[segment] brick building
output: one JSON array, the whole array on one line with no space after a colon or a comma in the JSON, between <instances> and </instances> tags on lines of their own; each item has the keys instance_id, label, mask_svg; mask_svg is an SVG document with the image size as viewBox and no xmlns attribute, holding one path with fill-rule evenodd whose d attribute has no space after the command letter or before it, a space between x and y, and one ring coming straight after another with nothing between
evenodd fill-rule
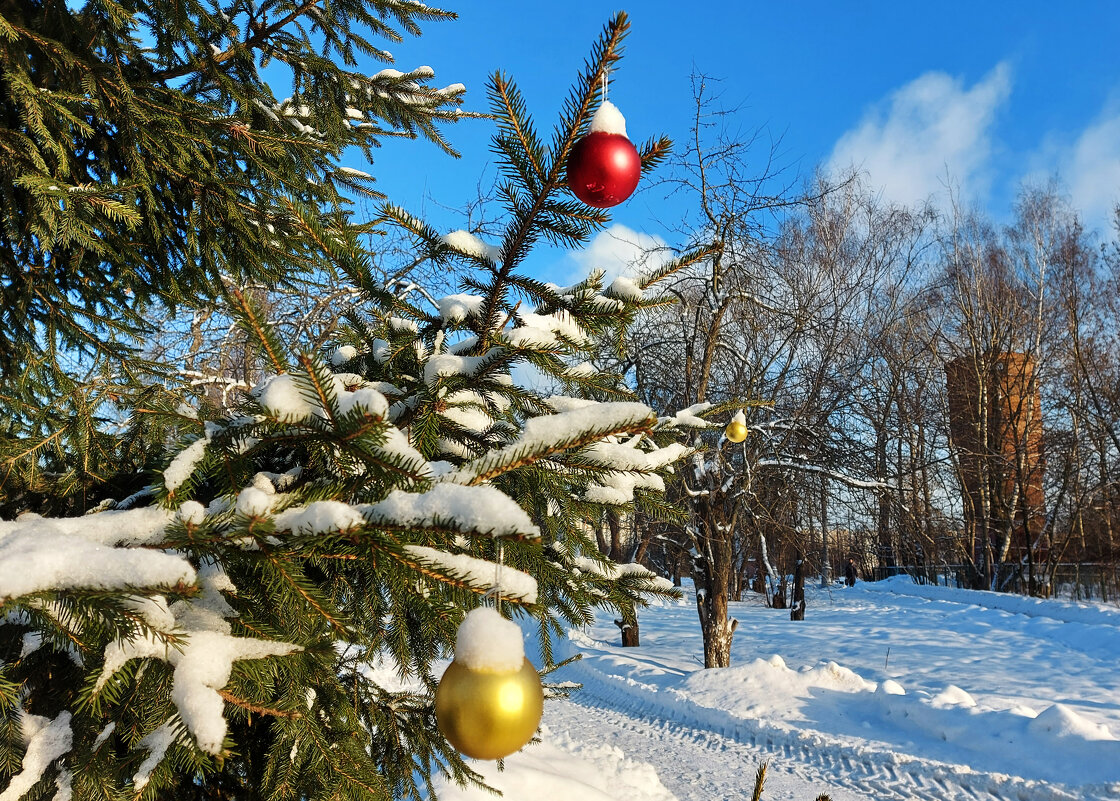
<instances>
[{"instance_id":1,"label":"brick building","mask_svg":"<svg viewBox=\"0 0 1120 801\"><path fill-rule=\"evenodd\" d=\"M1042 428L1039 391L1034 378L1034 363L1028 355L1017 353L1001 353L980 358L961 357L946 364L951 440L959 460L966 523L978 534L986 530L988 541L998 553L1009 521L1013 527L1007 561L1017 561L1025 557L1029 534L1036 547L1034 559L1044 558L1037 540L1043 524L1043 479ZM983 564L984 539L979 535L974 543L976 563Z\"/></svg>"}]
</instances>

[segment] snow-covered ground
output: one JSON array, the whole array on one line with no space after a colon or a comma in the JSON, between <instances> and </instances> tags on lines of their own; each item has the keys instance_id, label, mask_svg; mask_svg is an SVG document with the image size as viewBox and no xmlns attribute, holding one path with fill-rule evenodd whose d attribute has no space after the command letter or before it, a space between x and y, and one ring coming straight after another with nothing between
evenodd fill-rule
<instances>
[{"instance_id":1,"label":"snow-covered ground","mask_svg":"<svg viewBox=\"0 0 1120 801\"><path fill-rule=\"evenodd\" d=\"M641 648L621 649L617 629L610 620L571 635L570 648L585 657L553 676L584 685L570 700L547 702L541 741L508 758L502 773L490 762L475 765L507 798L594 801L712 801L749 798L758 763L769 762L765 801L813 801L823 791L835 799L1048 799L1120 800L1120 609L921 586L902 579L810 592L805 622L790 622L786 610L770 610L754 600L731 605L739 622L730 669L703 670L700 632L691 597L641 612ZM444 801L482 801L488 793L443 786Z\"/></svg>"}]
</instances>

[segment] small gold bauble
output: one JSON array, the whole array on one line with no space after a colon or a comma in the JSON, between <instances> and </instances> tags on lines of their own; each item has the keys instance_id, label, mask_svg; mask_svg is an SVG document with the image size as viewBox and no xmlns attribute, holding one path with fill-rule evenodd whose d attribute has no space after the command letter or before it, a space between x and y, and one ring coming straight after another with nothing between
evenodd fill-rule
<instances>
[{"instance_id":1,"label":"small gold bauble","mask_svg":"<svg viewBox=\"0 0 1120 801\"><path fill-rule=\"evenodd\" d=\"M468 668L455 661L450 664L442 677L435 696L435 714L440 731L458 751L469 757L491 760L504 757L517 751L529 741L538 728L543 710L543 693L538 672L526 658L519 671L491 672Z\"/></svg>"},{"instance_id":2,"label":"small gold bauble","mask_svg":"<svg viewBox=\"0 0 1120 801\"><path fill-rule=\"evenodd\" d=\"M730 441L736 443L741 443L746 439L748 432L747 426L743 423L737 420L732 420L725 429L725 437Z\"/></svg>"}]
</instances>

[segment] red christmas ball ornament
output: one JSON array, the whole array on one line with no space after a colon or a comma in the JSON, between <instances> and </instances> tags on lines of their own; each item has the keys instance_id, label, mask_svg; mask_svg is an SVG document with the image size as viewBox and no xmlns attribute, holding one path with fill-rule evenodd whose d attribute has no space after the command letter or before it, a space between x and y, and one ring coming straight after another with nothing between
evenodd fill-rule
<instances>
[{"instance_id":1,"label":"red christmas ball ornament","mask_svg":"<svg viewBox=\"0 0 1120 801\"><path fill-rule=\"evenodd\" d=\"M569 156L567 167L568 186L579 199L588 205L599 208L609 208L624 202L635 190L641 176L641 162L637 150L625 134L625 120L614 104L604 101L592 120L590 132L575 143Z\"/></svg>"}]
</instances>

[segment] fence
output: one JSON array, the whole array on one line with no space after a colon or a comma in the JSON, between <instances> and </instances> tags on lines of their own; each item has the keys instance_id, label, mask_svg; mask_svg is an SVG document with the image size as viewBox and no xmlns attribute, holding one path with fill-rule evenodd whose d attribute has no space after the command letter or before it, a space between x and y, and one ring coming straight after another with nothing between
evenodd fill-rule
<instances>
[{"instance_id":1,"label":"fence","mask_svg":"<svg viewBox=\"0 0 1120 801\"><path fill-rule=\"evenodd\" d=\"M1055 566L1049 594L1054 597L1072 600L1101 602L1120 605L1120 564L1076 563L1063 563ZM896 575L909 575L918 583L964 588L972 587L975 570L972 566L961 564L942 564L938 565L877 566L872 571L874 580L880 580ZM1025 592L1027 579L1025 570L1018 571L1006 576L1003 585L1005 590L1013 592Z\"/></svg>"}]
</instances>

